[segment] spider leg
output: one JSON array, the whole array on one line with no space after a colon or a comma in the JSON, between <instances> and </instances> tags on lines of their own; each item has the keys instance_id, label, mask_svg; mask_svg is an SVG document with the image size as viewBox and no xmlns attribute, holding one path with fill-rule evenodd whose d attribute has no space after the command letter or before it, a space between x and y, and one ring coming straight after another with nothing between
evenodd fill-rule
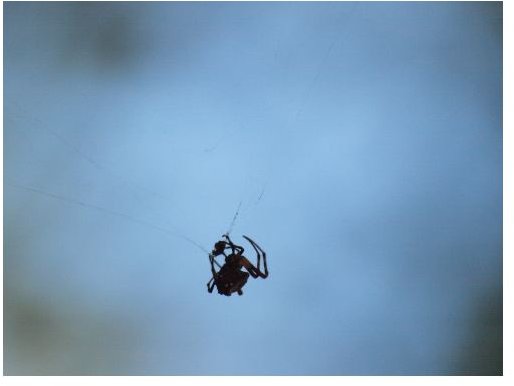
<instances>
[{"instance_id":1,"label":"spider leg","mask_svg":"<svg viewBox=\"0 0 514 386\"><path fill-rule=\"evenodd\" d=\"M252 246L256 252L257 256L257 267L253 266L245 257L243 261L243 265L248 269L250 274L255 278L257 277L266 278L269 274L267 265L266 254L259 245L247 236L243 235L243 236ZM264 273L260 269L261 254L262 252L262 257L264 268ZM246 266L249 265L249 267Z\"/></svg>"},{"instance_id":2,"label":"spider leg","mask_svg":"<svg viewBox=\"0 0 514 386\"><path fill-rule=\"evenodd\" d=\"M216 283L215 284L214 277L212 277L210 281L207 284L207 288L209 293L213 293L212 292L214 288Z\"/></svg>"},{"instance_id":3,"label":"spider leg","mask_svg":"<svg viewBox=\"0 0 514 386\"><path fill-rule=\"evenodd\" d=\"M229 245L229 249L230 247L232 249L232 253L235 254L236 249L237 250L239 255L242 255L244 251L244 248L240 246L234 244L230 238L229 238L228 234L224 234L223 236L227 241Z\"/></svg>"},{"instance_id":4,"label":"spider leg","mask_svg":"<svg viewBox=\"0 0 514 386\"><path fill-rule=\"evenodd\" d=\"M209 258L211 267L211 272L213 276L207 284L207 288L209 293L212 293L213 290L216 284L216 283L215 279L218 273L216 271L214 265L215 262L218 267L219 267L219 265L212 254L209 254Z\"/></svg>"},{"instance_id":5,"label":"spider leg","mask_svg":"<svg viewBox=\"0 0 514 386\"><path fill-rule=\"evenodd\" d=\"M241 265L245 267L248 272L253 278L257 278L261 276L262 273L246 258L246 257L242 256L240 258Z\"/></svg>"},{"instance_id":6,"label":"spider leg","mask_svg":"<svg viewBox=\"0 0 514 386\"><path fill-rule=\"evenodd\" d=\"M214 263L219 268L221 268L221 266L217 261L215 257L217 256L210 253L208 254L211 265L211 269L215 268L213 266ZM226 256L225 253L224 255Z\"/></svg>"}]
</instances>

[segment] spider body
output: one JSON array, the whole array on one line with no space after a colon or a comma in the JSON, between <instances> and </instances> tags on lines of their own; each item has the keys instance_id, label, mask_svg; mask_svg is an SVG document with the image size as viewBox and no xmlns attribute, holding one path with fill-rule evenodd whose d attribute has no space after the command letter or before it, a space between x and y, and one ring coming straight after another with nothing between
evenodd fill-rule
<instances>
[{"instance_id":1,"label":"spider body","mask_svg":"<svg viewBox=\"0 0 514 386\"><path fill-rule=\"evenodd\" d=\"M265 252L252 240L246 236L242 236L250 243L257 253L257 268L243 255L244 249L243 247L233 244L228 235L224 235L225 241L220 240L215 245L213 250L209 256L210 260L212 276L211 280L207 284L208 293L212 293L214 287L217 287L218 293L222 295L229 296L233 293L237 292L239 296L243 294L242 288L246 283L249 277L258 278L266 278L268 275L266 256ZM217 264L214 256L225 255L225 264L221 267L217 272L213 264ZM261 273L260 266L261 252L265 271ZM228 254L224 251L228 249L232 251ZM244 268L247 272L243 271Z\"/></svg>"},{"instance_id":2,"label":"spider body","mask_svg":"<svg viewBox=\"0 0 514 386\"><path fill-rule=\"evenodd\" d=\"M231 264L225 264L218 272L215 280L215 284L218 290L218 293L223 295L230 296L232 293L237 292L242 294L241 288L245 285L249 277L249 273L245 272L239 267L235 265Z\"/></svg>"}]
</instances>

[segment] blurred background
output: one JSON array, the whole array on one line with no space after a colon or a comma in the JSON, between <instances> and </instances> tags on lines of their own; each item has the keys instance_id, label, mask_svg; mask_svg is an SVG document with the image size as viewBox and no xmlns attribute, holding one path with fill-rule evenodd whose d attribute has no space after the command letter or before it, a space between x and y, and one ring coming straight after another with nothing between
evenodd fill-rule
<instances>
[{"instance_id":1,"label":"blurred background","mask_svg":"<svg viewBox=\"0 0 514 386\"><path fill-rule=\"evenodd\" d=\"M4 3L4 375L502 375L502 6L501 2L371 3L161 3ZM267 251L270 274L267 280L249 280L241 297L206 293L210 270L206 252L229 229L234 242L244 245L248 259L255 261L255 254L240 236L249 235Z\"/></svg>"}]
</instances>

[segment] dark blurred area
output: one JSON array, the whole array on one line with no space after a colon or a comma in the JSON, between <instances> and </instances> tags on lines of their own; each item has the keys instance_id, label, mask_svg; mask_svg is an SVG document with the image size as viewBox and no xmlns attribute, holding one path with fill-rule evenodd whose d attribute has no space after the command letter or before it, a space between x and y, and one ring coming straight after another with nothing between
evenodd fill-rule
<instances>
[{"instance_id":1,"label":"dark blurred area","mask_svg":"<svg viewBox=\"0 0 514 386\"><path fill-rule=\"evenodd\" d=\"M449 372L455 375L461 375L465 376L474 375L480 376L503 375L503 309L502 294L500 290L495 290L488 294L484 294L483 298L477 299L476 307L473 315L471 319L470 327L466 328L467 342L458 349L455 353L455 357L449 360L453 365Z\"/></svg>"}]
</instances>

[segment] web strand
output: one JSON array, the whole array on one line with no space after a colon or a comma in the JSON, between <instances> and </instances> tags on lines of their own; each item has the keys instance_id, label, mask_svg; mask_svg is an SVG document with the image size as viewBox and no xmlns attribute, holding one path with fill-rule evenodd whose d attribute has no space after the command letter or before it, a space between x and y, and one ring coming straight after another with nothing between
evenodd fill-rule
<instances>
[{"instance_id":1,"label":"web strand","mask_svg":"<svg viewBox=\"0 0 514 386\"><path fill-rule=\"evenodd\" d=\"M21 189L49 197L61 201L102 212L120 218L151 228L186 241L190 244L195 246L203 252L209 254L208 250L200 244L176 230L167 229L163 227L135 217L121 212L114 211L110 209L70 198L49 192L36 188L16 184L7 181L5 184L18 189Z\"/></svg>"}]
</instances>

